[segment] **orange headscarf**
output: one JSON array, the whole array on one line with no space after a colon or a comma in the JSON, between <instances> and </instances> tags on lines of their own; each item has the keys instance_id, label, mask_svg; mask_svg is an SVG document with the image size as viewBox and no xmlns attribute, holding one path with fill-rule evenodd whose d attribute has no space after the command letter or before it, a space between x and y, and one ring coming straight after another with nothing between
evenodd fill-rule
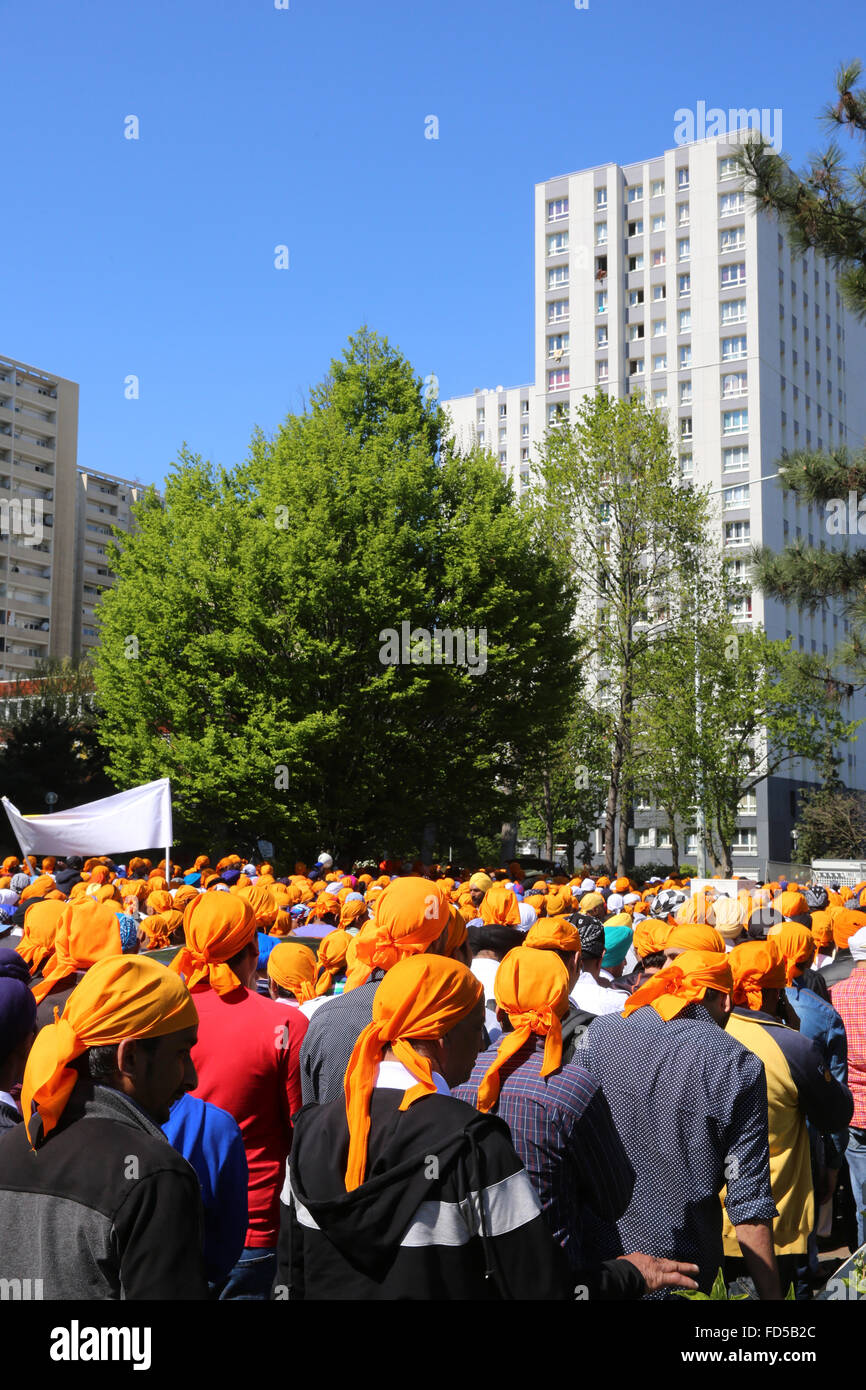
<instances>
[{"instance_id":1,"label":"orange headscarf","mask_svg":"<svg viewBox=\"0 0 866 1390\"><path fill-rule=\"evenodd\" d=\"M866 925L866 914L853 909L843 908L835 912L832 919L834 943L838 949L847 949L849 937Z\"/></svg>"},{"instance_id":2,"label":"orange headscarf","mask_svg":"<svg viewBox=\"0 0 866 1390\"><path fill-rule=\"evenodd\" d=\"M809 914L809 909L805 898L802 893L789 889L774 897L773 906L785 919Z\"/></svg>"},{"instance_id":3,"label":"orange headscarf","mask_svg":"<svg viewBox=\"0 0 866 1390\"><path fill-rule=\"evenodd\" d=\"M809 928L797 923L785 922L770 929L768 940L771 936L777 943L786 967L786 985L791 985L798 972L798 968L806 969L812 964L816 950L816 942Z\"/></svg>"},{"instance_id":4,"label":"orange headscarf","mask_svg":"<svg viewBox=\"0 0 866 1390\"><path fill-rule=\"evenodd\" d=\"M700 923L678 925L672 928L666 942L664 950L691 950L704 951L717 954L725 952L725 943L723 937L713 927Z\"/></svg>"},{"instance_id":5,"label":"orange headscarf","mask_svg":"<svg viewBox=\"0 0 866 1390\"><path fill-rule=\"evenodd\" d=\"M153 914L182 909L177 908L171 893L166 890L155 890L150 893L147 898L147 905L148 909L153 909Z\"/></svg>"},{"instance_id":6,"label":"orange headscarf","mask_svg":"<svg viewBox=\"0 0 866 1390\"><path fill-rule=\"evenodd\" d=\"M54 879L48 874L44 874L38 877L21 892L19 899L19 903L27 901L34 898L43 898L47 892L52 891L55 886Z\"/></svg>"},{"instance_id":7,"label":"orange headscarf","mask_svg":"<svg viewBox=\"0 0 866 1390\"><path fill-rule=\"evenodd\" d=\"M343 903L340 915L340 924L342 928L346 928L354 923L359 923L359 919L366 918L368 911L368 905L362 898Z\"/></svg>"},{"instance_id":8,"label":"orange headscarf","mask_svg":"<svg viewBox=\"0 0 866 1390\"><path fill-rule=\"evenodd\" d=\"M318 962L319 972L316 980L315 991L317 996L327 995L331 990L337 976L345 967L348 948L353 939L347 931L337 928L321 939L318 950Z\"/></svg>"},{"instance_id":9,"label":"orange headscarf","mask_svg":"<svg viewBox=\"0 0 866 1390\"><path fill-rule=\"evenodd\" d=\"M831 912L827 910L812 912L812 919L811 932L817 949L822 951L826 948L832 948L834 943Z\"/></svg>"},{"instance_id":10,"label":"orange headscarf","mask_svg":"<svg viewBox=\"0 0 866 1390\"><path fill-rule=\"evenodd\" d=\"M196 1026L199 1017L185 984L158 963L138 955L119 955L96 962L68 998L62 1017L40 1030L29 1054L22 1087L22 1108L29 1141L35 1147L37 1139L32 1123L34 1108L39 1112L46 1137L56 1126L79 1077L70 1064L90 1047L112 1045L126 1039L159 1037Z\"/></svg>"},{"instance_id":11,"label":"orange headscarf","mask_svg":"<svg viewBox=\"0 0 866 1390\"><path fill-rule=\"evenodd\" d=\"M530 948L559 951L570 953L580 953L581 946L579 930L564 916L544 918L538 921L526 932L522 945Z\"/></svg>"},{"instance_id":12,"label":"orange headscarf","mask_svg":"<svg viewBox=\"0 0 866 1390\"><path fill-rule=\"evenodd\" d=\"M686 951L633 993L621 1012L626 1017L647 1004L653 1007L663 1020L670 1021L691 1003L701 1001L709 988L724 993L732 993L733 981L728 955L701 951Z\"/></svg>"},{"instance_id":13,"label":"orange headscarf","mask_svg":"<svg viewBox=\"0 0 866 1390\"><path fill-rule=\"evenodd\" d=\"M634 931L632 945L637 956L642 960L646 960L649 956L662 953L670 935L674 929L667 920L648 918L636 925Z\"/></svg>"},{"instance_id":14,"label":"orange headscarf","mask_svg":"<svg viewBox=\"0 0 866 1390\"><path fill-rule=\"evenodd\" d=\"M257 929L266 932L275 922L278 912L278 906L269 887L263 884L257 884L239 889L237 895L250 905L255 915Z\"/></svg>"},{"instance_id":15,"label":"orange headscarf","mask_svg":"<svg viewBox=\"0 0 866 1390\"><path fill-rule=\"evenodd\" d=\"M451 904L449 910L448 933L443 954L451 958L457 958L457 953L464 945L468 938L467 927L463 916L456 906Z\"/></svg>"},{"instance_id":16,"label":"orange headscarf","mask_svg":"<svg viewBox=\"0 0 866 1390\"><path fill-rule=\"evenodd\" d=\"M255 938L255 915L251 906L238 893L202 893L186 908L183 920L186 944L173 959L168 968L184 975L190 989L205 981L222 996L240 987L241 982L227 963Z\"/></svg>"},{"instance_id":17,"label":"orange headscarf","mask_svg":"<svg viewBox=\"0 0 866 1390\"><path fill-rule=\"evenodd\" d=\"M175 910L170 910L142 919L141 926L147 934L147 941L146 950L162 949L171 945L171 935L183 925L184 917L182 912Z\"/></svg>"},{"instance_id":18,"label":"orange headscarf","mask_svg":"<svg viewBox=\"0 0 866 1390\"><path fill-rule=\"evenodd\" d=\"M497 1103L501 1087L501 1069L528 1041L533 1034L545 1038L544 1056L540 1074L544 1077L557 1070L562 1062L561 1021L569 1009L568 972L559 957L548 950L539 950L524 946L511 950L502 961L496 974L494 988L498 1007L508 1015L513 1031L503 1035L496 1056L481 1081L478 1090L478 1110L488 1111Z\"/></svg>"},{"instance_id":19,"label":"orange headscarf","mask_svg":"<svg viewBox=\"0 0 866 1390\"><path fill-rule=\"evenodd\" d=\"M188 904L201 896L197 888L187 885L180 888L175 892L172 903L172 909L183 912Z\"/></svg>"},{"instance_id":20,"label":"orange headscarf","mask_svg":"<svg viewBox=\"0 0 866 1390\"><path fill-rule=\"evenodd\" d=\"M85 898L77 902L64 904L57 926L55 937L55 957L43 974L43 978L33 986L33 992L38 1004L50 992L55 984L82 969L87 969L106 956L121 955L122 949L118 917L110 905Z\"/></svg>"},{"instance_id":21,"label":"orange headscarf","mask_svg":"<svg viewBox=\"0 0 866 1390\"><path fill-rule=\"evenodd\" d=\"M675 917L677 925L702 924L713 926L715 925L713 901L705 891L701 891L689 898L676 910Z\"/></svg>"},{"instance_id":22,"label":"orange headscarf","mask_svg":"<svg viewBox=\"0 0 866 1390\"><path fill-rule=\"evenodd\" d=\"M428 880L413 876L393 880L377 899L374 919L363 927L354 942L354 965L345 985L347 991L365 983L375 968L387 970L406 956L426 952L448 926L450 904L446 893Z\"/></svg>"},{"instance_id":23,"label":"orange headscarf","mask_svg":"<svg viewBox=\"0 0 866 1390\"><path fill-rule=\"evenodd\" d=\"M425 953L399 959L389 970L376 991L373 1003L373 1021L359 1034L345 1074L344 1087L349 1134L348 1161L345 1182L346 1191L353 1191L363 1183L366 1168L371 1098L377 1067L388 1047L418 1081L404 1093L399 1109L406 1110L413 1102L436 1091L430 1060L420 1055L412 1045L412 1040L438 1040L475 1009L483 997L482 983L462 964L449 958ZM395 884L424 883L419 879L395 880Z\"/></svg>"},{"instance_id":24,"label":"orange headscarf","mask_svg":"<svg viewBox=\"0 0 866 1390\"><path fill-rule=\"evenodd\" d=\"M728 956L734 981L733 999L735 1004L757 1011L762 1008L762 989L783 988L786 983L786 965L776 937L768 937L765 941L750 940L734 947Z\"/></svg>"},{"instance_id":25,"label":"orange headscarf","mask_svg":"<svg viewBox=\"0 0 866 1390\"><path fill-rule=\"evenodd\" d=\"M519 904L516 895L502 883L496 883L487 890L478 910L482 922L486 925L507 925L514 926L520 924Z\"/></svg>"},{"instance_id":26,"label":"orange headscarf","mask_svg":"<svg viewBox=\"0 0 866 1390\"><path fill-rule=\"evenodd\" d=\"M274 947L268 958L267 971L269 977L279 986L290 991L301 1004L316 998L315 982L317 970L316 955L311 949L299 942L287 942Z\"/></svg>"},{"instance_id":27,"label":"orange headscarf","mask_svg":"<svg viewBox=\"0 0 866 1390\"><path fill-rule=\"evenodd\" d=\"M24 913L23 934L15 949L29 965L31 975L35 974L46 958L53 953L56 934L60 919L65 909L62 902L48 900L33 905Z\"/></svg>"},{"instance_id":28,"label":"orange headscarf","mask_svg":"<svg viewBox=\"0 0 866 1390\"><path fill-rule=\"evenodd\" d=\"M551 889L547 895L546 899L547 917L553 917L561 916L573 911L574 905L571 889L567 886Z\"/></svg>"}]
</instances>

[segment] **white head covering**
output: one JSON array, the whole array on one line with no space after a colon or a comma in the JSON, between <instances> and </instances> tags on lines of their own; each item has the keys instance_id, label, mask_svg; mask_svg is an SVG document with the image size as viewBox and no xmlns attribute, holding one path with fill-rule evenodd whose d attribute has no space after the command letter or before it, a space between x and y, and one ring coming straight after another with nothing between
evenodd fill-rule
<instances>
[{"instance_id":1,"label":"white head covering","mask_svg":"<svg viewBox=\"0 0 866 1390\"><path fill-rule=\"evenodd\" d=\"M580 893L582 894L588 892L595 891L596 887L596 881L586 877L580 884Z\"/></svg>"},{"instance_id":2,"label":"white head covering","mask_svg":"<svg viewBox=\"0 0 866 1390\"><path fill-rule=\"evenodd\" d=\"M616 914L621 910L624 902L623 896L618 893L610 893L607 898L607 908L611 914Z\"/></svg>"},{"instance_id":3,"label":"white head covering","mask_svg":"<svg viewBox=\"0 0 866 1390\"><path fill-rule=\"evenodd\" d=\"M534 925L537 919L537 914L533 906L527 903L520 903L519 907L520 921L520 927L524 932Z\"/></svg>"},{"instance_id":4,"label":"white head covering","mask_svg":"<svg viewBox=\"0 0 866 1390\"><path fill-rule=\"evenodd\" d=\"M623 904L629 904L641 901L640 895L636 893L629 893L623 896Z\"/></svg>"},{"instance_id":5,"label":"white head covering","mask_svg":"<svg viewBox=\"0 0 866 1390\"><path fill-rule=\"evenodd\" d=\"M848 947L855 961L866 960L866 927L862 927L848 939Z\"/></svg>"}]
</instances>

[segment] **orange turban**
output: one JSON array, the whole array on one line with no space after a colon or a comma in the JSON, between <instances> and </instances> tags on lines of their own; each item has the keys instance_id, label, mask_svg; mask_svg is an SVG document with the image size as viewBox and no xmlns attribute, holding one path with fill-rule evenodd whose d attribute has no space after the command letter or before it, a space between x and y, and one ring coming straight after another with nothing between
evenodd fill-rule
<instances>
[{"instance_id":1,"label":"orange turban","mask_svg":"<svg viewBox=\"0 0 866 1390\"><path fill-rule=\"evenodd\" d=\"M54 901L44 901L33 905L24 913L23 934L15 949L29 965L31 974L35 974L46 958L53 953L56 933L60 919L65 909L62 902Z\"/></svg>"},{"instance_id":2,"label":"orange turban","mask_svg":"<svg viewBox=\"0 0 866 1390\"><path fill-rule=\"evenodd\" d=\"M690 1004L702 1000L709 988L724 993L732 993L733 981L728 955L701 951L686 951L668 965L632 994L622 1011L626 1017L645 1005L650 1005L666 1021L675 1017Z\"/></svg>"},{"instance_id":3,"label":"orange turban","mask_svg":"<svg viewBox=\"0 0 866 1390\"><path fill-rule=\"evenodd\" d=\"M448 926L450 905L447 894L434 884L419 877L408 876L393 880L378 898L374 919L365 925L354 941L354 965L345 985L347 991L365 983L374 969L379 968L386 971L406 956L426 952Z\"/></svg>"},{"instance_id":4,"label":"orange turban","mask_svg":"<svg viewBox=\"0 0 866 1390\"><path fill-rule=\"evenodd\" d=\"M866 925L866 914L852 909L842 908L836 912L832 919L833 927L833 936L835 944L839 949L847 949L849 937Z\"/></svg>"},{"instance_id":5,"label":"orange turban","mask_svg":"<svg viewBox=\"0 0 866 1390\"><path fill-rule=\"evenodd\" d=\"M40 1030L29 1054L22 1087L22 1109L29 1140L35 1149L37 1138L31 1120L36 1107L46 1136L55 1128L79 1077L70 1064L90 1047L114 1045L125 1039L158 1037L197 1026L199 1015L184 983L158 963L138 955L119 955L96 962L68 998L62 1018Z\"/></svg>"},{"instance_id":6,"label":"orange turban","mask_svg":"<svg viewBox=\"0 0 866 1390\"><path fill-rule=\"evenodd\" d=\"M322 921L329 915L336 917L339 922L341 907L336 895L322 891L316 898L306 918L306 922Z\"/></svg>"},{"instance_id":7,"label":"orange turban","mask_svg":"<svg viewBox=\"0 0 866 1390\"><path fill-rule=\"evenodd\" d=\"M637 956L642 960L646 960L649 956L663 952L673 928L666 920L647 918L636 926L634 930L632 945Z\"/></svg>"},{"instance_id":8,"label":"orange turban","mask_svg":"<svg viewBox=\"0 0 866 1390\"><path fill-rule=\"evenodd\" d=\"M267 970L269 978L282 988L289 990L300 1004L316 998L314 985L317 972L316 954L308 947L299 942L287 942L274 947L268 958Z\"/></svg>"},{"instance_id":9,"label":"orange turban","mask_svg":"<svg viewBox=\"0 0 866 1390\"><path fill-rule=\"evenodd\" d=\"M164 891L168 889L169 885L165 877L161 874L159 870L154 870L148 877L148 883L151 891Z\"/></svg>"},{"instance_id":10,"label":"orange turban","mask_svg":"<svg viewBox=\"0 0 866 1390\"><path fill-rule=\"evenodd\" d=\"M9 856L3 860L2 866L3 874L6 875L10 875L16 872L19 862L17 857L13 856Z\"/></svg>"},{"instance_id":11,"label":"orange turban","mask_svg":"<svg viewBox=\"0 0 866 1390\"><path fill-rule=\"evenodd\" d=\"M237 895L250 905L255 915L257 929L264 932L274 924L278 911L278 906L269 887L263 884L257 884L241 888Z\"/></svg>"},{"instance_id":12,"label":"orange turban","mask_svg":"<svg viewBox=\"0 0 866 1390\"><path fill-rule=\"evenodd\" d=\"M786 983L786 965L778 944L778 938L769 937L763 941L751 940L734 947L729 956L734 983L733 1003L755 1010L762 1009L762 989L783 988Z\"/></svg>"},{"instance_id":13,"label":"orange turban","mask_svg":"<svg viewBox=\"0 0 866 1390\"><path fill-rule=\"evenodd\" d=\"M665 947L666 950L691 950L704 951L717 954L725 952L725 943L723 937L711 926L700 923L678 925L672 928Z\"/></svg>"},{"instance_id":14,"label":"orange turban","mask_svg":"<svg viewBox=\"0 0 866 1390\"><path fill-rule=\"evenodd\" d=\"M443 954L448 957L455 958L457 951L461 949L468 939L468 934L464 918L455 905L451 904L449 908L448 933Z\"/></svg>"},{"instance_id":15,"label":"orange turban","mask_svg":"<svg viewBox=\"0 0 866 1390\"><path fill-rule=\"evenodd\" d=\"M206 982L222 996L240 987L241 982L227 963L253 941L255 934L255 916L253 908L238 893L202 893L186 908L183 920L186 944L173 959L168 968L185 976L190 990L198 983Z\"/></svg>"},{"instance_id":16,"label":"orange turban","mask_svg":"<svg viewBox=\"0 0 866 1390\"><path fill-rule=\"evenodd\" d=\"M786 918L809 914L809 908L804 896L799 892L790 890L790 889L776 896L773 903L774 908Z\"/></svg>"},{"instance_id":17,"label":"orange turban","mask_svg":"<svg viewBox=\"0 0 866 1390\"><path fill-rule=\"evenodd\" d=\"M80 969L87 969L106 956L120 955L122 951L119 922L116 912L108 905L86 898L78 902L65 904L57 924L55 939L55 956L40 981L33 986L33 993L38 1003L50 992L54 984L72 975Z\"/></svg>"},{"instance_id":18,"label":"orange turban","mask_svg":"<svg viewBox=\"0 0 866 1390\"><path fill-rule=\"evenodd\" d=\"M34 898L40 898L44 897L46 893L54 889L55 885L53 878L49 874L45 874L38 877L21 892L18 903L27 901Z\"/></svg>"},{"instance_id":19,"label":"orange turban","mask_svg":"<svg viewBox=\"0 0 866 1390\"><path fill-rule=\"evenodd\" d=\"M177 910L168 910L143 919L141 925L147 935L146 951L166 948L172 944L170 939L172 934L183 925L184 916L182 912Z\"/></svg>"},{"instance_id":20,"label":"orange turban","mask_svg":"<svg viewBox=\"0 0 866 1390\"><path fill-rule=\"evenodd\" d=\"M345 968L348 949L353 939L347 931L337 928L320 940L318 952L318 975L316 981L315 992L317 996L328 995L337 976Z\"/></svg>"},{"instance_id":21,"label":"orange turban","mask_svg":"<svg viewBox=\"0 0 866 1390\"><path fill-rule=\"evenodd\" d=\"M183 912L188 904L196 899L200 896L198 889L192 886L185 886L180 888L175 892L172 903L172 909Z\"/></svg>"},{"instance_id":22,"label":"orange turban","mask_svg":"<svg viewBox=\"0 0 866 1390\"><path fill-rule=\"evenodd\" d=\"M616 893L624 894L632 891L630 880L626 877L621 877L614 880L612 891Z\"/></svg>"},{"instance_id":23,"label":"orange turban","mask_svg":"<svg viewBox=\"0 0 866 1390\"><path fill-rule=\"evenodd\" d=\"M478 911L484 925L504 925L515 926L520 924L520 916L518 900L514 892L501 883L496 883L487 890Z\"/></svg>"},{"instance_id":24,"label":"orange turban","mask_svg":"<svg viewBox=\"0 0 866 1390\"><path fill-rule=\"evenodd\" d=\"M805 969L811 965L816 951L816 942L809 928L797 923L787 922L770 929L769 935L776 941L786 966L786 985L790 985L798 972L798 967Z\"/></svg>"},{"instance_id":25,"label":"orange turban","mask_svg":"<svg viewBox=\"0 0 866 1390\"><path fill-rule=\"evenodd\" d=\"M713 903L708 894L702 891L687 899L677 910L675 914L676 923L680 925L699 924L714 926L714 912Z\"/></svg>"},{"instance_id":26,"label":"orange turban","mask_svg":"<svg viewBox=\"0 0 866 1390\"><path fill-rule=\"evenodd\" d=\"M525 935L522 945L530 948L559 951L570 953L580 953L581 944L579 931L565 916L543 918L532 926Z\"/></svg>"},{"instance_id":27,"label":"orange turban","mask_svg":"<svg viewBox=\"0 0 866 1390\"><path fill-rule=\"evenodd\" d=\"M362 899L357 899L350 902L344 902L340 914L340 924L344 929L354 923L357 923L362 917L366 917L367 911L367 903Z\"/></svg>"},{"instance_id":28,"label":"orange turban","mask_svg":"<svg viewBox=\"0 0 866 1390\"><path fill-rule=\"evenodd\" d=\"M349 1134L348 1161L345 1182L347 1192L357 1189L364 1180L370 1124L370 1103L377 1066L388 1048L419 1082L405 1091L399 1109L404 1112L414 1101L436 1092L430 1059L421 1056L412 1045L412 1040L439 1040L473 1011L483 998L483 985L464 965L449 958L424 954L399 959L380 982L373 1001L373 1021L359 1034L345 1074L344 1086ZM427 888L434 886L419 879L406 878L394 881L394 886L417 883Z\"/></svg>"},{"instance_id":29,"label":"orange turban","mask_svg":"<svg viewBox=\"0 0 866 1390\"><path fill-rule=\"evenodd\" d=\"M166 890L155 890L150 893L147 898L147 907L154 909L154 915L157 913L162 913L173 910L181 910L176 905L171 893Z\"/></svg>"},{"instance_id":30,"label":"orange turban","mask_svg":"<svg viewBox=\"0 0 866 1390\"><path fill-rule=\"evenodd\" d=\"M97 863L93 868L90 875L90 883L101 886L108 882L112 873L107 866Z\"/></svg>"},{"instance_id":31,"label":"orange turban","mask_svg":"<svg viewBox=\"0 0 866 1390\"><path fill-rule=\"evenodd\" d=\"M572 894L570 888L566 886L550 890L546 898L547 916L554 917L572 912L574 906Z\"/></svg>"},{"instance_id":32,"label":"orange turban","mask_svg":"<svg viewBox=\"0 0 866 1390\"><path fill-rule=\"evenodd\" d=\"M478 1089L478 1109L486 1113L497 1103L501 1087L500 1070L528 1041L533 1034L545 1038L544 1056L540 1074L544 1077L557 1070L562 1062L561 1021L569 1009L568 972L559 957L547 951L518 946L507 954L496 973L494 988L498 1007L508 1015L513 1031L503 1035L495 1058L482 1079Z\"/></svg>"},{"instance_id":33,"label":"orange turban","mask_svg":"<svg viewBox=\"0 0 866 1390\"><path fill-rule=\"evenodd\" d=\"M829 910L812 912L811 933L818 950L833 946L834 942L832 920L832 916Z\"/></svg>"}]
</instances>

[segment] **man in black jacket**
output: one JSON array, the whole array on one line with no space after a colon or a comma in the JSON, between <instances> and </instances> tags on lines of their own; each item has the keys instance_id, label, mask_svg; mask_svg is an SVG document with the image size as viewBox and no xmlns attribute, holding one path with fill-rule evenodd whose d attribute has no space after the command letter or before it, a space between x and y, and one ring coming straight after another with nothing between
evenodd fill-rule
<instances>
[{"instance_id":1,"label":"man in black jacket","mask_svg":"<svg viewBox=\"0 0 866 1390\"><path fill-rule=\"evenodd\" d=\"M155 961L139 956L118 956L97 961L68 1000L62 1020L41 1030L29 1055L22 1090L23 1121L0 1136L0 1278L6 1288L26 1279L40 1280L44 1299L126 1300L143 1299L199 1300L207 1297L202 1251L202 1205L197 1175L158 1128L168 1119L171 1103L197 1084L189 1053L197 1038L197 1011L183 981Z\"/></svg>"}]
</instances>

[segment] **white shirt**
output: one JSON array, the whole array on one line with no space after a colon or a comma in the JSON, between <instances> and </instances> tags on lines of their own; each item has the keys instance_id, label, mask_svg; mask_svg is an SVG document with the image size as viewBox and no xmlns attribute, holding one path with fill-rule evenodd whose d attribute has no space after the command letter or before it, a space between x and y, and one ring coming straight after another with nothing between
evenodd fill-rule
<instances>
[{"instance_id":1,"label":"white shirt","mask_svg":"<svg viewBox=\"0 0 866 1390\"><path fill-rule=\"evenodd\" d=\"M603 1015L611 1013L621 1013L630 996L623 991L601 986L589 973L582 971L570 996L575 1005L586 1012L596 1015Z\"/></svg>"},{"instance_id":2,"label":"white shirt","mask_svg":"<svg viewBox=\"0 0 866 1390\"><path fill-rule=\"evenodd\" d=\"M501 962L494 958L476 956L471 963L471 971L481 982L484 989L484 995L485 1001L495 997L494 984L496 975Z\"/></svg>"},{"instance_id":3,"label":"white shirt","mask_svg":"<svg viewBox=\"0 0 866 1390\"><path fill-rule=\"evenodd\" d=\"M373 1083L374 1089L383 1088L404 1091L418 1085L418 1080L403 1064L396 1060L388 1060L380 1063L375 1074ZM440 1074L434 1070L431 1075L438 1094L451 1095L449 1085Z\"/></svg>"}]
</instances>

